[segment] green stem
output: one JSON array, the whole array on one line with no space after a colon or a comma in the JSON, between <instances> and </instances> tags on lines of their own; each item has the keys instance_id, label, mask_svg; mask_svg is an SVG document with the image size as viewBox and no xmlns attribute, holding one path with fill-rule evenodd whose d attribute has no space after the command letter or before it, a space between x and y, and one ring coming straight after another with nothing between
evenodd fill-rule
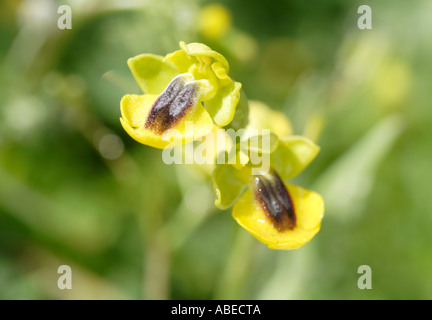
<instances>
[{"instance_id":1,"label":"green stem","mask_svg":"<svg viewBox=\"0 0 432 320\"><path fill-rule=\"evenodd\" d=\"M221 277L219 282L215 290L215 299L226 299L230 300L235 299L242 299L242 297L245 280L248 278L253 250L255 246L254 238L240 227L238 227L236 231L235 238Z\"/></svg>"}]
</instances>

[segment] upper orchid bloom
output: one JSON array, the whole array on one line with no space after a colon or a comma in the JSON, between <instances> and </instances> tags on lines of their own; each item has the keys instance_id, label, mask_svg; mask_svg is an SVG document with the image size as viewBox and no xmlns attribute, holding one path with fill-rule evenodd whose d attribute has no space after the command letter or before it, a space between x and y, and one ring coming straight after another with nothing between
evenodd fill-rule
<instances>
[{"instance_id":1,"label":"upper orchid bloom","mask_svg":"<svg viewBox=\"0 0 432 320\"><path fill-rule=\"evenodd\" d=\"M128 64L135 79L144 93L143 95L125 95L121 102L121 122L124 129L137 141L156 148L164 148L169 144L173 146L187 143L207 135L215 126L226 126L232 121L240 95L241 84L232 80L228 75L229 65L225 58L205 45L198 43L187 44L180 42L181 49L169 54L164 57L152 54L141 54L128 60ZM174 141L170 140L173 135L165 136L163 135L171 129L175 129L178 135L174 135Z\"/></svg>"}]
</instances>

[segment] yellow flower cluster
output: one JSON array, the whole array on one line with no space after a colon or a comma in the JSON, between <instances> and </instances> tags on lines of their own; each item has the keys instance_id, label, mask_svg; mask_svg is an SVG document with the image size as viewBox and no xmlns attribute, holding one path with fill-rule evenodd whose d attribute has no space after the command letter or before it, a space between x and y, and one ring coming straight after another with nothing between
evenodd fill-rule
<instances>
[{"instance_id":1,"label":"yellow flower cluster","mask_svg":"<svg viewBox=\"0 0 432 320\"><path fill-rule=\"evenodd\" d=\"M229 76L229 64L223 56L203 44L180 42L180 49L163 57L151 54L143 54L129 59L128 64L135 79L143 91L143 95L129 94L124 96L121 101L121 124L129 135L140 143L161 149L169 146L185 144L208 135L215 128L229 126L236 115L247 115L248 124L244 128L246 133L252 129L270 129L272 146L269 150L236 148L236 156L247 160L242 165L220 164L213 169L213 185L216 196L215 206L224 209L233 206L232 213L234 219L255 237L273 249L296 249L308 242L319 231L324 212L324 204L321 195L286 182L304 170L319 152L319 147L304 137L292 135L291 124L283 113L272 110L262 103L245 99L241 91L241 84L232 80ZM253 174L254 164L248 160L252 152L258 153L269 152L270 170L259 174ZM179 133L172 142L173 135L166 133L174 129ZM247 114L239 111L240 107L247 110ZM188 131L188 123L193 124Z\"/></svg>"}]
</instances>

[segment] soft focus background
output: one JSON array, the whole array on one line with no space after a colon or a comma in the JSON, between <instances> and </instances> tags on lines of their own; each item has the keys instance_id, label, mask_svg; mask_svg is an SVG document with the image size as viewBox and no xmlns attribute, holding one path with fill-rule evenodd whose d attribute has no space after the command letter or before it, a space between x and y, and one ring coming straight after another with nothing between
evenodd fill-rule
<instances>
[{"instance_id":1,"label":"soft focus background","mask_svg":"<svg viewBox=\"0 0 432 320\"><path fill-rule=\"evenodd\" d=\"M323 1L262 1L240 0L215 2L186 0L107 1L1 0L0 8L0 299L432 299L432 58L432 2L428 0L402 1L327 0ZM230 63L230 76L241 82L250 99L261 100L290 117L296 134L303 134L318 142L322 149L315 162L293 182L323 194L327 208L321 230L310 243L295 251L272 251L238 226L228 211L220 211L215 208L208 171L194 166L162 164L161 151L137 144L120 127L119 101L125 93L140 93L126 65L127 58L146 52L164 55L178 49L179 40L203 42L225 55ZM373 30L359 30L357 8L364 4L372 6ZM72 30L57 29L58 7L63 4L72 7ZM357 286L359 265L369 265L372 269L372 290L360 290ZM65 264L72 267L72 290L59 290L57 268Z\"/></svg>"}]
</instances>

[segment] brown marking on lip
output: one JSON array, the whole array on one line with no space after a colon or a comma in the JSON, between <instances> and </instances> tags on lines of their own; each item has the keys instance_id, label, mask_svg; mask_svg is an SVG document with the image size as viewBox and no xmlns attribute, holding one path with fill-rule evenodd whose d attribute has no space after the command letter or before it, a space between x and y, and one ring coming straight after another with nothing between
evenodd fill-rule
<instances>
[{"instance_id":1,"label":"brown marking on lip","mask_svg":"<svg viewBox=\"0 0 432 320\"><path fill-rule=\"evenodd\" d=\"M193 106L197 89L197 85L194 83L186 83L184 79L180 76L174 78L165 90L156 100L153 105L145 124L145 128L149 129L161 135L165 131L173 127L180 119L184 117L187 111Z\"/></svg>"},{"instance_id":2,"label":"brown marking on lip","mask_svg":"<svg viewBox=\"0 0 432 320\"><path fill-rule=\"evenodd\" d=\"M266 214L267 217L275 228L280 232L291 230L296 226L296 219L295 210L292 199L287 189L276 172L273 171L266 175L257 176L254 178L255 188L255 197Z\"/></svg>"}]
</instances>

